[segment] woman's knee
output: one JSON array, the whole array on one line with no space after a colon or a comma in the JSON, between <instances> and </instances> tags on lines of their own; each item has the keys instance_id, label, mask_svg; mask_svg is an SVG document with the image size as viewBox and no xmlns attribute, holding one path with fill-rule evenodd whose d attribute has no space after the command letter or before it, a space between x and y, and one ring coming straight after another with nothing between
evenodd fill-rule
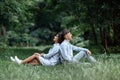
<instances>
[{"instance_id":1,"label":"woman's knee","mask_svg":"<svg viewBox=\"0 0 120 80\"><path fill-rule=\"evenodd\" d=\"M37 53L32 54L36 57L40 57L38 56L41 54Z\"/></svg>"},{"instance_id":2,"label":"woman's knee","mask_svg":"<svg viewBox=\"0 0 120 80\"><path fill-rule=\"evenodd\" d=\"M38 60L40 55L39 53L34 53L34 55Z\"/></svg>"},{"instance_id":3,"label":"woman's knee","mask_svg":"<svg viewBox=\"0 0 120 80\"><path fill-rule=\"evenodd\" d=\"M34 55L39 55L39 53L34 53Z\"/></svg>"}]
</instances>

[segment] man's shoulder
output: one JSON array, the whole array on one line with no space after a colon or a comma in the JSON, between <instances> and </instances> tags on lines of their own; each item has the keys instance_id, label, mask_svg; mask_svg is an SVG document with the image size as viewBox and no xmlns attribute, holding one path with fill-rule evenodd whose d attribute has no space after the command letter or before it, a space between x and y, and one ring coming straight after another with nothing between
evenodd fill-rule
<instances>
[{"instance_id":1,"label":"man's shoulder","mask_svg":"<svg viewBox=\"0 0 120 80\"><path fill-rule=\"evenodd\" d=\"M64 40L61 44L61 46L66 45L67 45L69 44L65 41Z\"/></svg>"}]
</instances>

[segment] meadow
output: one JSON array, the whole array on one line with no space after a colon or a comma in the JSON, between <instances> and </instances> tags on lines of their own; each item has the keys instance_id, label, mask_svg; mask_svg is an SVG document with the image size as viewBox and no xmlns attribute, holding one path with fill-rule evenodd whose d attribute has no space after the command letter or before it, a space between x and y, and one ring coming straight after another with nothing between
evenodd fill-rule
<instances>
[{"instance_id":1,"label":"meadow","mask_svg":"<svg viewBox=\"0 0 120 80\"><path fill-rule=\"evenodd\" d=\"M81 64L87 60L85 60L83 59L80 63L74 64L67 63L63 64L59 64L53 67L52 66L50 67L38 66L34 66L27 64L23 65L19 65L13 62L11 62L9 57L17 55L19 58L23 59L31 55L35 52L41 52L47 49L45 48L40 48L42 47L38 48L0 48L0 80L120 80L120 54L99 54L101 53L93 54L93 56L100 62L96 64L92 64L86 65L88 64Z\"/></svg>"}]
</instances>

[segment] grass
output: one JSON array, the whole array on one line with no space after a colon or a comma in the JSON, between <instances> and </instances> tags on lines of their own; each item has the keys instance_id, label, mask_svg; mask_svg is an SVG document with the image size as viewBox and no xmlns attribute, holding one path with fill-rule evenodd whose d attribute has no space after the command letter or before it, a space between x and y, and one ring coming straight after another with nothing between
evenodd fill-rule
<instances>
[{"instance_id":1,"label":"grass","mask_svg":"<svg viewBox=\"0 0 120 80\"><path fill-rule=\"evenodd\" d=\"M29 64L23 65L18 65L10 61L9 57L17 55L19 57L23 59L31 55L35 52L39 52L42 51L36 48L4 48L0 48L0 80L120 80L120 55L118 54L114 55L116 54L104 55L106 54L97 54L93 56L101 63L97 64L86 65L84 64L69 64L67 63L63 64L59 64L53 67L36 66L28 65ZM44 49L46 48L41 48Z\"/></svg>"}]
</instances>

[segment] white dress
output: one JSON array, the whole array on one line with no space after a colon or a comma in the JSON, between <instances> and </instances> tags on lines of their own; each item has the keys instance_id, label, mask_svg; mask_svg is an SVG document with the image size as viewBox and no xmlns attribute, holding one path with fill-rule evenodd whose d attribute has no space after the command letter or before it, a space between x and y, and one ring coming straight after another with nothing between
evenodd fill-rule
<instances>
[{"instance_id":1,"label":"white dress","mask_svg":"<svg viewBox=\"0 0 120 80\"><path fill-rule=\"evenodd\" d=\"M60 50L60 46L57 42L56 44L54 44L53 48L50 49L48 53L49 54L44 54L43 57L39 56L40 63L44 66L52 66L56 65L59 61Z\"/></svg>"}]
</instances>

